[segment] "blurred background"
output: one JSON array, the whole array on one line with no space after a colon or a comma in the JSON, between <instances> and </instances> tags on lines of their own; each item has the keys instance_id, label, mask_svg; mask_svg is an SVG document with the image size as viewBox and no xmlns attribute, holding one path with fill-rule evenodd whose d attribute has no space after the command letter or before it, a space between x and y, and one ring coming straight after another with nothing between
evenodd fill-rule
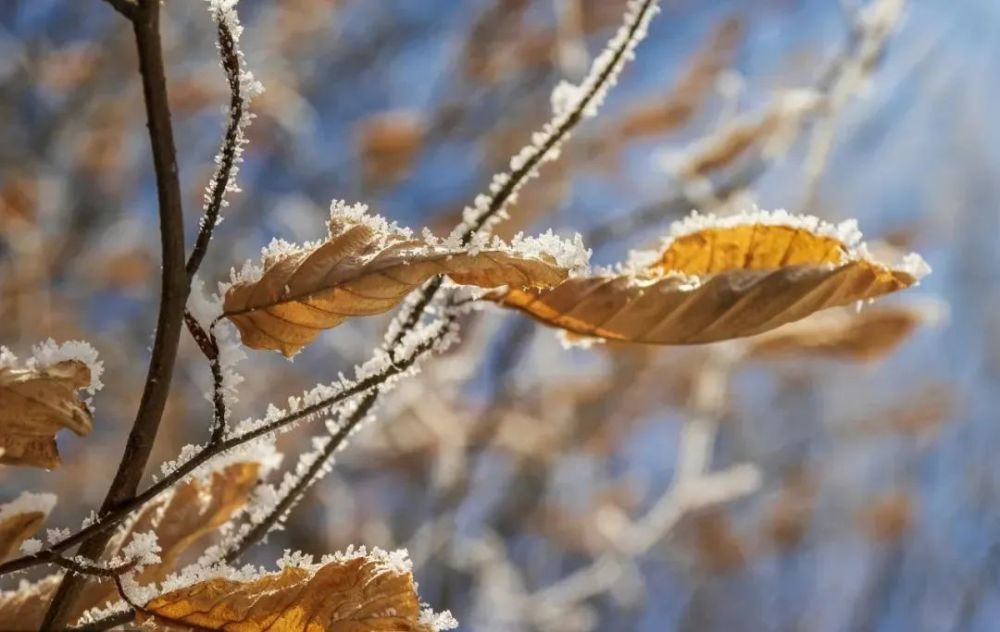
<instances>
[{"instance_id":1,"label":"blurred background","mask_svg":"<svg viewBox=\"0 0 1000 632\"><path fill-rule=\"evenodd\" d=\"M400 387L293 514L289 526L252 551L249 560L269 564L287 547L319 554L358 544L409 548L424 601L454 613L466 630L1000 630L1000 429L996 412L1000 402L1000 127L995 114L1000 95L1000 4L994 0L839 2L828 0L668 0L599 117L587 122L523 195L500 232L582 232L599 265L622 260L630 248L650 247L694 207L723 214L754 205L815 214L831 222L856 217L870 241L923 254L935 271L918 288L839 318L875 326L852 342L743 341L680 349L609 345L565 351L552 331L513 314L488 309L465 322L462 344ZM621 20L622 0L242 0L240 8L248 66L263 84L239 183L199 276L212 288L275 236L296 242L321 237L330 200L362 201L401 224L443 233L549 115L551 89L561 79L578 80ZM0 4L0 343L22 353L44 338L89 340L99 349L106 368L91 437L58 436L64 463L58 470L0 469L3 501L23 490L58 492L60 500L49 526L74 525L102 500L137 404L155 324L159 263L155 192L131 30L101 1L9 0ZM164 4L162 27L189 236L193 238L228 99L206 5L194 0ZM357 320L327 333L290 363L275 354L250 351L237 419L261 414L266 405L351 369L379 342L388 317ZM183 444L204 440L211 415L205 363L186 333L154 464L172 458ZM317 427L283 436L287 467ZM824 108L796 109L804 90L823 98ZM690 467L709 473L679 493ZM712 142L723 149L709 160L698 152Z\"/></svg>"}]
</instances>

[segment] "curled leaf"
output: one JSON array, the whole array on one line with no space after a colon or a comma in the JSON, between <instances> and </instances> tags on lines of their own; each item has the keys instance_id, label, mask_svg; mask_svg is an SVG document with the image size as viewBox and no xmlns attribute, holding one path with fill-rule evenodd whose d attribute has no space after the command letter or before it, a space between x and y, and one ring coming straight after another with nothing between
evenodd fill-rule
<instances>
[{"instance_id":1,"label":"curled leaf","mask_svg":"<svg viewBox=\"0 0 1000 632\"><path fill-rule=\"evenodd\" d=\"M805 317L819 310L873 298L914 285L927 268L918 255L910 255L897 267L871 260L852 221L835 228L810 217L794 217L782 212L770 213L759 212L722 219L697 215L673 227L673 235L659 251L635 254L631 266L616 274L571 278L552 289L510 290L489 295L502 305L522 310L542 322L582 336L641 343L670 345L706 343L758 334Z\"/></svg>"},{"instance_id":2,"label":"curled leaf","mask_svg":"<svg viewBox=\"0 0 1000 632\"><path fill-rule=\"evenodd\" d=\"M269 630L323 632L403 631L426 632L441 628L430 613L422 610L413 582L408 560L397 554L390 554L377 550L367 555L362 548L358 554L339 555L321 564L286 565L282 571L247 580L223 578L211 579L155 597L141 609L140 619L190 625L205 630Z\"/></svg>"},{"instance_id":3,"label":"curled leaf","mask_svg":"<svg viewBox=\"0 0 1000 632\"><path fill-rule=\"evenodd\" d=\"M0 446L3 450L0 463L11 465L27 465L51 469L59 464L59 455L55 440L55 434L66 427L78 435L87 435L92 429L91 411L76 392L91 385L91 371L85 363L74 360L67 360L42 369L34 368L19 369L0 366Z\"/></svg>"},{"instance_id":4,"label":"curled leaf","mask_svg":"<svg viewBox=\"0 0 1000 632\"><path fill-rule=\"evenodd\" d=\"M538 250L530 254L497 244L471 249L455 248L412 237L408 233L379 219L364 215L364 206L349 207L336 205L330 221L328 238L323 242L294 247L281 243L274 244L265 254L262 270L251 270L237 279L225 294L224 315L238 327L244 344L257 349L275 349L290 357L318 336L320 331L334 327L351 317L373 315L389 310L411 291L435 275L444 274L457 283L489 288L506 285L518 288L549 287L567 278L567 270L555 257Z\"/></svg>"},{"instance_id":5,"label":"curled leaf","mask_svg":"<svg viewBox=\"0 0 1000 632\"><path fill-rule=\"evenodd\" d=\"M55 503L56 497L51 494L37 494L29 492L23 492L18 498L11 502L0 505L0 561L10 557L21 545L28 538L35 534L44 522Z\"/></svg>"}]
</instances>

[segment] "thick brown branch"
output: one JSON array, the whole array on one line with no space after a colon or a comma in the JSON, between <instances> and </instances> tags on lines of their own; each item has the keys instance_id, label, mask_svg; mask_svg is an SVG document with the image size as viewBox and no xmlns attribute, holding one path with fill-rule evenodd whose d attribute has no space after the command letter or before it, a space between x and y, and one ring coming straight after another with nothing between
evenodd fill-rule
<instances>
[{"instance_id":1,"label":"thick brown branch","mask_svg":"<svg viewBox=\"0 0 1000 632\"><path fill-rule=\"evenodd\" d=\"M141 401L117 471L100 511L103 515L121 503L133 497L143 476L159 427L172 377L189 285L185 270L185 255L182 204L159 30L159 0L146 0L136 6L131 19L136 42L158 194L162 256L162 268L160 306L153 348ZM73 605L83 584L83 577L68 572L52 602L43 625L45 629L65 628ZM110 534L106 532L83 544L79 553L88 559L97 559L103 551Z\"/></svg>"}]
</instances>

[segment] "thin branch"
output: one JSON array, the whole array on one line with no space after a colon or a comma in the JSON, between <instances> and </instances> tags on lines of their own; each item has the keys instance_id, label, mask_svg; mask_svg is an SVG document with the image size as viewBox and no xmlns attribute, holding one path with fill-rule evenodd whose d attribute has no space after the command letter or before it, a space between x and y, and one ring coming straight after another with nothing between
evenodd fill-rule
<instances>
[{"instance_id":1,"label":"thin branch","mask_svg":"<svg viewBox=\"0 0 1000 632\"><path fill-rule=\"evenodd\" d=\"M225 195L231 188L231 182L235 174L236 166L240 159L241 147L244 142L242 130L248 122L246 96L243 91L241 64L241 56L229 18L218 11L212 15L217 22L218 44L220 59L230 90L229 118L218 156L216 170L206 192L205 208L194 247L186 265L186 270L189 282L198 270L206 253L222 207L226 204Z\"/></svg>"},{"instance_id":2,"label":"thin branch","mask_svg":"<svg viewBox=\"0 0 1000 632\"><path fill-rule=\"evenodd\" d=\"M159 29L159 0L146 0L135 6L131 20L135 37L157 187L160 222L162 265L160 307L152 353L141 401L118 468L101 508L100 514L109 512L122 502L134 496L145 471L159 427L170 386L182 324L183 313L189 287L186 275L182 202L167 93L166 80ZM83 585L82 577L70 572L65 576L51 603L43 625L47 629L65 627L73 604ZM85 543L80 552L85 558L97 559L108 542L109 533Z\"/></svg>"},{"instance_id":3,"label":"thin branch","mask_svg":"<svg viewBox=\"0 0 1000 632\"><path fill-rule=\"evenodd\" d=\"M344 401L378 387L391 378L406 371L421 357L432 349L439 340L438 336L426 340L416 347L410 357L389 365L382 371L358 382L321 401L293 412L259 427L231 437L215 445L208 445L168 475L139 494L123 502L85 528L37 553L16 558L0 564L0 576L51 562L61 553L110 529L120 523L132 513L154 498L166 491L213 458L269 434L277 432L300 420L319 414Z\"/></svg>"},{"instance_id":4,"label":"thin branch","mask_svg":"<svg viewBox=\"0 0 1000 632\"><path fill-rule=\"evenodd\" d=\"M78 560L60 556L56 556L51 563L64 568L80 575L86 575L104 578L116 578L132 569L136 566L134 562L129 562L112 567L103 567L89 563L82 562Z\"/></svg>"}]
</instances>

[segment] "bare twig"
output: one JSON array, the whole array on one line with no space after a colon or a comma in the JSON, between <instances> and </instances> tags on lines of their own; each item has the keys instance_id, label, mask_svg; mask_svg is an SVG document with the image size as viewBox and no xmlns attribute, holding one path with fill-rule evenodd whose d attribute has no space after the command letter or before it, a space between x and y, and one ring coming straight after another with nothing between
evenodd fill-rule
<instances>
[{"instance_id":1,"label":"bare twig","mask_svg":"<svg viewBox=\"0 0 1000 632\"><path fill-rule=\"evenodd\" d=\"M135 494L144 473L156 437L170 385L177 351L184 308L189 288L184 266L185 253L182 204L159 30L159 0L145 0L124 13L131 20L136 43L157 186L161 233L162 265L160 307L152 354L141 401L116 474L102 505L100 514L106 513ZM73 604L83 584L81 577L70 571L65 577L54 597L43 624L46 629L65 627ZM104 549L110 534L94 538L81 547L80 554L95 560ZM111 3L121 11L125 5L120 2Z\"/></svg>"}]
</instances>

